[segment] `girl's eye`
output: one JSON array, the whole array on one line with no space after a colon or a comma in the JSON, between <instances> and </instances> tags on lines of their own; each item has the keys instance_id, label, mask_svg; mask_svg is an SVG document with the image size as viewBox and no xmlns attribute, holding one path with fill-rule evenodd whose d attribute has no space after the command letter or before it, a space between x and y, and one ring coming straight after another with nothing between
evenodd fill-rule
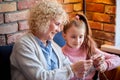
<instances>
[{"instance_id":1,"label":"girl's eye","mask_svg":"<svg viewBox=\"0 0 120 80\"><path fill-rule=\"evenodd\" d=\"M70 37L73 38L74 38L74 39L78 37L74 35ZM79 38L83 38L83 35L80 35Z\"/></svg>"},{"instance_id":2,"label":"girl's eye","mask_svg":"<svg viewBox=\"0 0 120 80\"><path fill-rule=\"evenodd\" d=\"M76 36L71 36L71 38L76 38Z\"/></svg>"},{"instance_id":3,"label":"girl's eye","mask_svg":"<svg viewBox=\"0 0 120 80\"><path fill-rule=\"evenodd\" d=\"M82 35L78 38L82 38L83 36Z\"/></svg>"}]
</instances>

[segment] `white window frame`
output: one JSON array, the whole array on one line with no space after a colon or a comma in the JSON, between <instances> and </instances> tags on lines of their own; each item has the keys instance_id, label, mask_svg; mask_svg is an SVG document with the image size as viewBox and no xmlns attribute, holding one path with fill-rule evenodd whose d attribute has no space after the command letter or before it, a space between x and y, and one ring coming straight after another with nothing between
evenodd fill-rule
<instances>
[{"instance_id":1,"label":"white window frame","mask_svg":"<svg viewBox=\"0 0 120 80\"><path fill-rule=\"evenodd\" d=\"M116 21L115 34L115 45L116 47L120 47L120 0L116 0Z\"/></svg>"}]
</instances>

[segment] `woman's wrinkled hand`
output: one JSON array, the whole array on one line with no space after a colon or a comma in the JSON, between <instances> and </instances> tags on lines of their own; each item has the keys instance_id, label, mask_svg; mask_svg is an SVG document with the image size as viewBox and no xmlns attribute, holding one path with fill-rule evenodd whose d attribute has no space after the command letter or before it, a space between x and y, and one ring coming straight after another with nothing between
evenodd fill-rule
<instances>
[{"instance_id":1,"label":"woman's wrinkled hand","mask_svg":"<svg viewBox=\"0 0 120 80\"><path fill-rule=\"evenodd\" d=\"M77 78L84 78L85 76L85 75L92 66L93 65L93 61L91 60L82 60L78 62L73 64L72 67L72 69L74 73Z\"/></svg>"}]
</instances>

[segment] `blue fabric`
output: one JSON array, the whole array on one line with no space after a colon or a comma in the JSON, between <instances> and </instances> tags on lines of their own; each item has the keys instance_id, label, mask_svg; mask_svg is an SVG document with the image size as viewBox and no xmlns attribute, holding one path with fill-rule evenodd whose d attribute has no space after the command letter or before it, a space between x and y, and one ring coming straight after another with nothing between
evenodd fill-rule
<instances>
[{"instance_id":1,"label":"blue fabric","mask_svg":"<svg viewBox=\"0 0 120 80\"><path fill-rule=\"evenodd\" d=\"M11 80L10 69L10 56L12 51L13 45L8 45L6 46L0 46L0 78L4 80Z\"/></svg>"},{"instance_id":2,"label":"blue fabric","mask_svg":"<svg viewBox=\"0 0 120 80\"><path fill-rule=\"evenodd\" d=\"M36 39L40 46L46 59L48 66L48 70L52 70L58 68L58 59L56 55L55 54L54 50L53 50L51 45L51 41L46 41L48 42L47 46L43 46L45 45L36 37L35 39Z\"/></svg>"},{"instance_id":3,"label":"blue fabric","mask_svg":"<svg viewBox=\"0 0 120 80\"><path fill-rule=\"evenodd\" d=\"M61 47L63 47L66 43L62 35L62 32L63 31L59 32L54 36L53 40Z\"/></svg>"}]
</instances>

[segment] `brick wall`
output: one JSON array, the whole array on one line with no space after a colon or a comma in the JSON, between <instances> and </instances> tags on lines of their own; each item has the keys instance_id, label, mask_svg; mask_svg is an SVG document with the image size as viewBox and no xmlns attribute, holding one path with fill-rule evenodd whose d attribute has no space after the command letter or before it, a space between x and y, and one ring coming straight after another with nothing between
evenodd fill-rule
<instances>
[{"instance_id":1,"label":"brick wall","mask_svg":"<svg viewBox=\"0 0 120 80\"><path fill-rule=\"evenodd\" d=\"M25 33L26 33L29 28L29 26L27 24L27 16L29 12L29 8L35 4L38 0L0 0L0 46L3 45L7 45L15 42L19 37ZM86 0L86 15L89 20L89 22L93 32L93 36L98 44L98 46L105 43L110 44L114 44L114 37L115 19L115 9L116 5L114 0ZM82 5L83 1L82 3L83 0L58 0L63 6L67 13L69 14L70 18L72 18L75 14L83 11Z\"/></svg>"},{"instance_id":2,"label":"brick wall","mask_svg":"<svg viewBox=\"0 0 120 80\"><path fill-rule=\"evenodd\" d=\"M29 12L29 10L28 9L34 5L36 2L37 4L37 0L0 0L0 46L2 45L6 45L14 43L17 39L25 33L26 33L29 28L29 26L27 24L27 16Z\"/></svg>"},{"instance_id":3,"label":"brick wall","mask_svg":"<svg viewBox=\"0 0 120 80\"><path fill-rule=\"evenodd\" d=\"M116 1L114 0L86 0L86 11L87 9L86 13L87 12L86 14L89 20L90 25L92 29L93 35L93 36L95 39L99 47L101 46L99 45L106 44L114 45L115 33L115 25L116 9Z\"/></svg>"}]
</instances>

